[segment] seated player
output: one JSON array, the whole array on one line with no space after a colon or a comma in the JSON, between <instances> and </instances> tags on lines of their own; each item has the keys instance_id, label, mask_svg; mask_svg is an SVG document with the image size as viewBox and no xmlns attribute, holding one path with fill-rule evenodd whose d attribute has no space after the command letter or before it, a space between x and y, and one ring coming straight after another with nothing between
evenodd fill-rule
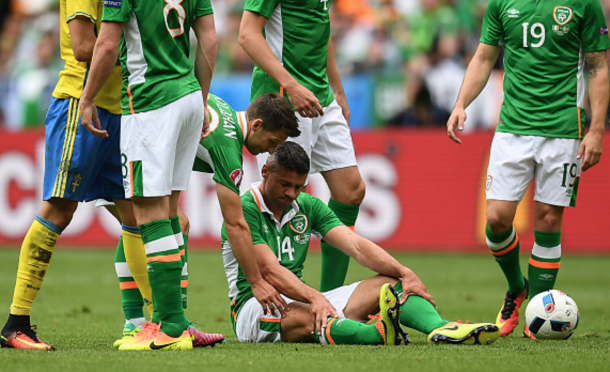
<instances>
[{"instance_id":1,"label":"seated player","mask_svg":"<svg viewBox=\"0 0 610 372\"><path fill-rule=\"evenodd\" d=\"M230 228L228 239L232 241L235 255L244 268L249 263L249 270L243 269L253 286L253 293L263 306L282 306L283 300L278 292L262 278L255 260L248 225L243 216L239 190L243 174L243 152L245 147L252 155L272 151L289 137L300 136L296 117L289 103L277 93L267 93L256 98L244 112L236 112L222 98L209 94L207 104L210 121L208 136L200 141L193 167L194 171L213 173L221 211L225 222ZM171 219L171 225L180 246L180 253L183 260L182 283L183 308L186 308L186 293L188 281L188 234L188 219L179 209L180 222L178 216ZM194 346L211 346L225 339L218 334L205 334L201 332L194 335ZM144 332L128 332L113 345L119 349L130 347L124 345L140 341ZM121 266L146 268L146 258L142 253L141 258L125 259L126 265L116 262ZM135 296L134 303L141 304L137 291L131 291L130 295ZM125 269L123 276L129 275ZM123 290L123 296L128 294ZM120 261L124 258L117 256Z\"/></svg>"},{"instance_id":2,"label":"seated player","mask_svg":"<svg viewBox=\"0 0 610 372\"><path fill-rule=\"evenodd\" d=\"M309 159L303 148L291 141L278 146L262 169L263 182L252 186L251 190L242 196L244 215L250 227L257 261L263 277L284 296L288 307L264 311L253 297L250 287L232 253L224 227L222 232L224 265L230 289L232 320L237 338L243 342L317 342L324 344L400 344L400 324L428 334L429 343L474 344L488 344L499 338L499 327L489 323L463 324L442 319L435 308L434 301L417 275L371 241L361 237L342 224L326 204L317 198L302 192L309 170ZM379 275L323 293L319 292L302 281L302 272L312 232ZM401 296L400 301L395 301L388 284L393 285ZM378 312L368 324L364 322Z\"/></svg>"}]
</instances>

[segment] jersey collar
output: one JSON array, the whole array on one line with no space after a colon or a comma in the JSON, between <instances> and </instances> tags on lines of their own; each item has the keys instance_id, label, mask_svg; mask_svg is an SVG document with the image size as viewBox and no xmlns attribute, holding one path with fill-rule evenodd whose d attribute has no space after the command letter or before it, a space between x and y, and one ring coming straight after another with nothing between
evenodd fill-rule
<instances>
[{"instance_id":1,"label":"jersey collar","mask_svg":"<svg viewBox=\"0 0 610 372\"><path fill-rule=\"evenodd\" d=\"M295 199L291 204L290 209L286 214L285 212L282 218L282 221L277 221L272 211L268 208L260 191L259 186L262 182L256 182L251 185L250 192L254 198L260 211L269 215L272 220L276 222L276 226L279 223L278 230L280 229L287 223L298 213L300 209L298 204Z\"/></svg>"},{"instance_id":2,"label":"jersey collar","mask_svg":"<svg viewBox=\"0 0 610 372\"><path fill-rule=\"evenodd\" d=\"M245 112L246 111L240 111L235 114L237 114L238 122L242 131L243 137L245 142L246 139L248 134L248 129L247 118Z\"/></svg>"}]
</instances>

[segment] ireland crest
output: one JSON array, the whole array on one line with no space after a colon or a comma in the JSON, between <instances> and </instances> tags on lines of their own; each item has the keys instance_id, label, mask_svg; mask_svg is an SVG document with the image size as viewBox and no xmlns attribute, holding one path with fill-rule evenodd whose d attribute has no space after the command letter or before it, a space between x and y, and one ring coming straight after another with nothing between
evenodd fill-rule
<instances>
[{"instance_id":1,"label":"ireland crest","mask_svg":"<svg viewBox=\"0 0 610 372\"><path fill-rule=\"evenodd\" d=\"M553 11L553 17L556 23L562 26L568 23L571 19L573 12L571 8L564 6L556 6Z\"/></svg>"},{"instance_id":2,"label":"ireland crest","mask_svg":"<svg viewBox=\"0 0 610 372\"><path fill-rule=\"evenodd\" d=\"M306 216L302 214L299 214L292 218L290 222L289 223L290 228L295 232L299 234L301 234L305 232L308 226L308 221Z\"/></svg>"}]
</instances>

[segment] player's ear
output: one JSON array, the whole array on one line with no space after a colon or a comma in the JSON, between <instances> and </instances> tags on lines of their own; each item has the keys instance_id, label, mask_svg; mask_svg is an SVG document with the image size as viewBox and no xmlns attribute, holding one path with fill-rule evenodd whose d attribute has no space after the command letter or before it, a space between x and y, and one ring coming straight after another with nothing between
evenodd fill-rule
<instances>
[{"instance_id":1,"label":"player's ear","mask_svg":"<svg viewBox=\"0 0 610 372\"><path fill-rule=\"evenodd\" d=\"M263 120L259 118L252 120L251 129L254 133L255 132L258 130L262 130L263 128Z\"/></svg>"},{"instance_id":2,"label":"player's ear","mask_svg":"<svg viewBox=\"0 0 610 372\"><path fill-rule=\"evenodd\" d=\"M261 172L263 178L266 179L268 177L269 173L269 168L267 164L263 164L263 166Z\"/></svg>"}]
</instances>

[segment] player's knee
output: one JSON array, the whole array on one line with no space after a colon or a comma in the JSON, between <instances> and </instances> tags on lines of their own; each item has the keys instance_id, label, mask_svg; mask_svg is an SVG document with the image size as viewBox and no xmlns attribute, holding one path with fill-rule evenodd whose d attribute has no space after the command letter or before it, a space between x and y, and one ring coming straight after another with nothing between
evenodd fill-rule
<instances>
[{"instance_id":1,"label":"player's knee","mask_svg":"<svg viewBox=\"0 0 610 372\"><path fill-rule=\"evenodd\" d=\"M501 233L506 231L510 228L512 224L512 219L508 218L497 210L493 209L487 211L487 224L490 230L494 233Z\"/></svg>"},{"instance_id":2,"label":"player's knee","mask_svg":"<svg viewBox=\"0 0 610 372\"><path fill-rule=\"evenodd\" d=\"M560 217L555 214L551 213L547 213L540 217L536 224L539 230L548 232L551 231L557 231L560 227Z\"/></svg>"},{"instance_id":3,"label":"player's knee","mask_svg":"<svg viewBox=\"0 0 610 372\"><path fill-rule=\"evenodd\" d=\"M55 198L50 199L50 200L43 202L39 214L42 217L52 222L56 225L62 228L66 228L70 223L77 208L78 203L70 200Z\"/></svg>"},{"instance_id":4,"label":"player's knee","mask_svg":"<svg viewBox=\"0 0 610 372\"><path fill-rule=\"evenodd\" d=\"M366 186L362 179L359 179L359 181L354 183L350 190L344 197L343 203L351 205L360 205L365 197L366 190Z\"/></svg>"}]
</instances>

